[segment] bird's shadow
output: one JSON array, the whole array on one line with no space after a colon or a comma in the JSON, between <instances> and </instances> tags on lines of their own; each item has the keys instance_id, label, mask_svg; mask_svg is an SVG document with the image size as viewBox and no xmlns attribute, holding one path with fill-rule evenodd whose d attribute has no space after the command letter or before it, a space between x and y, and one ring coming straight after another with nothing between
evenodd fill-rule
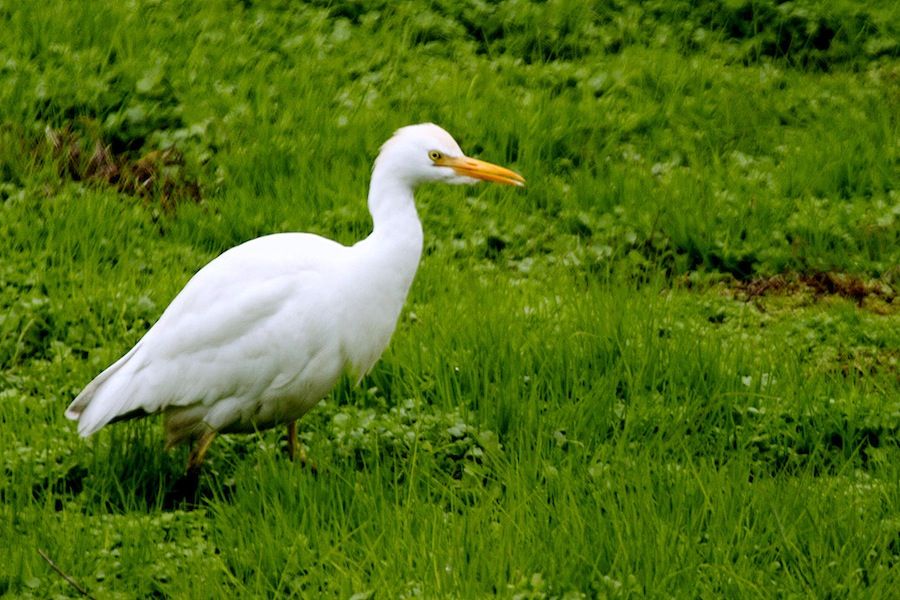
<instances>
[{"instance_id":1,"label":"bird's shadow","mask_svg":"<svg viewBox=\"0 0 900 600\"><path fill-rule=\"evenodd\" d=\"M260 438L256 436L237 436L220 440L199 469L186 470L189 449L186 445L165 451L161 437L151 423L138 422L124 424L103 432L89 451L91 459L79 461L76 467L77 482L69 486L78 495L86 493L91 495L85 500L102 506L110 512L193 510L213 502L230 502L236 492L236 475L251 456L260 452ZM287 438L280 438L275 443L278 451L265 460L289 461L286 450ZM316 464L300 456L297 460L298 467L316 475Z\"/></svg>"},{"instance_id":2,"label":"bird's shadow","mask_svg":"<svg viewBox=\"0 0 900 600\"><path fill-rule=\"evenodd\" d=\"M163 510L192 510L202 505L208 500L215 498L227 500L231 496L232 486L223 486L214 487L215 483L204 476L200 469L188 469L166 486L163 494L158 500Z\"/></svg>"},{"instance_id":3,"label":"bird's shadow","mask_svg":"<svg viewBox=\"0 0 900 600\"><path fill-rule=\"evenodd\" d=\"M217 457L206 462L200 470L186 471L188 448L176 448L166 452L158 435L150 434L145 427L133 425L113 429L108 438L95 447L90 463L84 471L85 480L90 480L90 485L83 485L84 490L96 496L95 500L109 511L118 513L136 510L193 510L212 500L229 500L233 492L233 476L234 466L230 461Z\"/></svg>"}]
</instances>

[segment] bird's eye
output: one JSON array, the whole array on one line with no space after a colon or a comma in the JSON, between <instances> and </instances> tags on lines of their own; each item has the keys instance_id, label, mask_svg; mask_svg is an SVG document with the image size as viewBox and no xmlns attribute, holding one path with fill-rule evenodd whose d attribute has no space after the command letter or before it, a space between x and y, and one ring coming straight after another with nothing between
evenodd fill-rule
<instances>
[{"instance_id":1,"label":"bird's eye","mask_svg":"<svg viewBox=\"0 0 900 600\"><path fill-rule=\"evenodd\" d=\"M431 150L428 154L429 158L433 161L435 161L439 160L443 158L443 154L440 152L436 150Z\"/></svg>"}]
</instances>

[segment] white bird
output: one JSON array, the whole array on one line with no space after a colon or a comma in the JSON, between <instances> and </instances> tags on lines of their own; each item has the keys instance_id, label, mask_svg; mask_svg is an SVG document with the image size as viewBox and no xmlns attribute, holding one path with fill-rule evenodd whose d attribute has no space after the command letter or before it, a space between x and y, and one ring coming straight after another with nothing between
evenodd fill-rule
<instances>
[{"instance_id":1,"label":"white bird","mask_svg":"<svg viewBox=\"0 0 900 600\"><path fill-rule=\"evenodd\" d=\"M428 123L400 128L382 147L372 170L368 204L374 226L371 234L351 247L308 233L280 233L254 239L228 250L206 265L190 280L137 345L90 382L65 411L67 418L78 421L78 432L85 438L111 422L163 412L168 447L187 441L199 440L189 458L188 471L197 470L217 432L248 432L288 423L288 450L293 459L296 446L296 420L312 408L346 373L358 381L376 362L390 341L420 259L424 237L412 194L418 184L433 181L464 185L482 180L522 186L525 179L511 170L465 156L453 138L438 126Z\"/></svg>"}]
</instances>

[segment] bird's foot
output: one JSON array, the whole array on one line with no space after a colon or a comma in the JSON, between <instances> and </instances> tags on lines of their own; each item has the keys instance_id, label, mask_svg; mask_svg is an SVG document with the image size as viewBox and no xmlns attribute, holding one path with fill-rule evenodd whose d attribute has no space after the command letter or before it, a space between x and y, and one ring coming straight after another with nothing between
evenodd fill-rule
<instances>
[{"instance_id":1,"label":"bird's foot","mask_svg":"<svg viewBox=\"0 0 900 600\"><path fill-rule=\"evenodd\" d=\"M299 451L295 457L291 457L292 461L299 463L302 468L307 469L314 475L318 475L318 469L316 463L308 457L305 447L301 445Z\"/></svg>"},{"instance_id":2,"label":"bird's foot","mask_svg":"<svg viewBox=\"0 0 900 600\"><path fill-rule=\"evenodd\" d=\"M287 452L289 457L292 462L299 462L301 466L310 470L315 475L318 471L317 466L308 458L305 446L299 443L297 432L296 420L288 423L287 444Z\"/></svg>"}]
</instances>

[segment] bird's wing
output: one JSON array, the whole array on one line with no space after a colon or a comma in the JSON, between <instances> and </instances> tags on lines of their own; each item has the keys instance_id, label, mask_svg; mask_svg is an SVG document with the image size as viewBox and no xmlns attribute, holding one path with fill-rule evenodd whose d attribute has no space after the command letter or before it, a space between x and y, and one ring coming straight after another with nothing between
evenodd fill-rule
<instances>
[{"instance_id":1,"label":"bird's wing","mask_svg":"<svg viewBox=\"0 0 900 600\"><path fill-rule=\"evenodd\" d=\"M86 437L116 418L160 411L168 407L201 404L210 405L222 399L254 399L277 382L289 362L298 370L327 343L329 323L323 313L331 301L331 275L337 268L345 247L320 237L302 234L281 234L252 240L221 255L196 274L168 307L157 322L130 352L94 379L73 402L66 415L79 420L79 432Z\"/></svg>"}]
</instances>

